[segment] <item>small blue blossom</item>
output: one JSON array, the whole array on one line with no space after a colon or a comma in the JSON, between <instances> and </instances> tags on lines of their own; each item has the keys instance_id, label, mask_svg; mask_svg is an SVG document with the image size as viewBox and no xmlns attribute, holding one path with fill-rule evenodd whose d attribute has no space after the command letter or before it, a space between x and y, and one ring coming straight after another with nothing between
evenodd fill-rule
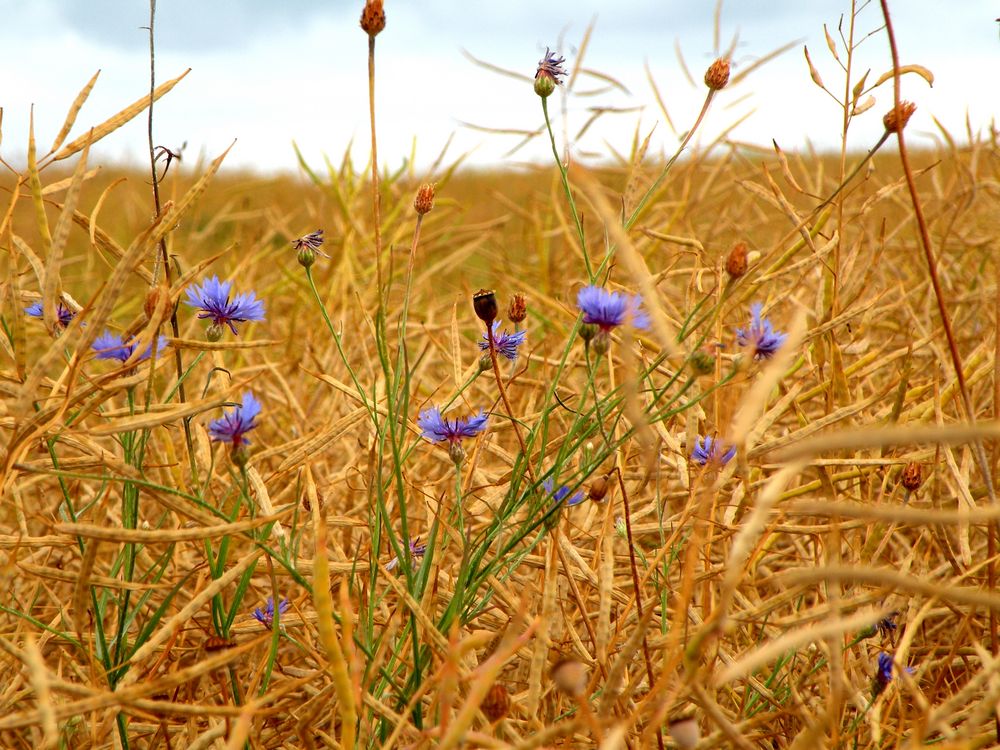
<instances>
[{"instance_id":1,"label":"small blue blossom","mask_svg":"<svg viewBox=\"0 0 1000 750\"><path fill-rule=\"evenodd\" d=\"M527 331L516 331L512 333L498 331L501 325L500 321L496 321L492 325L494 341L497 353L502 356L511 361L517 360L518 352L518 348L524 343ZM485 331L482 335L483 340L477 344L482 351L489 351L489 336Z\"/></svg>"},{"instance_id":2,"label":"small blue blossom","mask_svg":"<svg viewBox=\"0 0 1000 750\"><path fill-rule=\"evenodd\" d=\"M641 296L637 295L630 296L617 292L609 292L601 287L587 286L578 291L577 304L584 315L583 323L596 325L602 331L607 332L630 321L635 328L644 329L649 326L649 318L641 308Z\"/></svg>"},{"instance_id":3,"label":"small blue blossom","mask_svg":"<svg viewBox=\"0 0 1000 750\"><path fill-rule=\"evenodd\" d=\"M873 692L877 695L886 688L893 677L893 659L891 655L885 652L880 652L877 658L877 670L872 686ZM912 674L916 670L912 667L907 667L905 670L907 674Z\"/></svg>"},{"instance_id":4,"label":"small blue blossom","mask_svg":"<svg viewBox=\"0 0 1000 750\"><path fill-rule=\"evenodd\" d=\"M265 606L263 609L259 607L254 609L252 616L267 628L272 628L274 619L275 609L273 597L269 597ZM278 606L278 611L279 615L283 615L288 609L291 603L286 599L282 599Z\"/></svg>"},{"instance_id":5,"label":"small blue blossom","mask_svg":"<svg viewBox=\"0 0 1000 750\"><path fill-rule=\"evenodd\" d=\"M216 275L204 280L200 286L196 285L188 289L186 304L199 309L198 319L210 319L215 326L227 325L234 335L238 334L235 323L264 320L264 304L262 300L257 299L253 291L239 294L230 300L232 281L221 282Z\"/></svg>"},{"instance_id":6,"label":"small blue blossom","mask_svg":"<svg viewBox=\"0 0 1000 750\"><path fill-rule=\"evenodd\" d=\"M741 346L752 346L754 350L754 360L770 359L783 344L787 338L787 334L773 330L771 322L766 318L761 319L762 303L754 303L751 307L751 325L746 329L739 328L736 332L737 343Z\"/></svg>"},{"instance_id":7,"label":"small blue blossom","mask_svg":"<svg viewBox=\"0 0 1000 750\"><path fill-rule=\"evenodd\" d=\"M408 545L411 559L414 563L423 556L426 551L427 545L419 543L419 538L411 540ZM386 570L392 570L398 565L399 561L398 557L395 557L385 565Z\"/></svg>"},{"instance_id":8,"label":"small blue blossom","mask_svg":"<svg viewBox=\"0 0 1000 750\"><path fill-rule=\"evenodd\" d=\"M734 456L736 452L735 446L730 447L724 451L722 442L709 436L704 437L699 437L690 456L690 459L702 466L704 466L710 463L719 466L723 466L729 462Z\"/></svg>"},{"instance_id":9,"label":"small blue blossom","mask_svg":"<svg viewBox=\"0 0 1000 750\"><path fill-rule=\"evenodd\" d=\"M489 417L482 409L475 415L465 418L458 418L451 420L442 417L439 407L434 406L420 413L417 424L421 429L423 437L434 443L448 441L453 444L457 444L464 438L474 437L485 429Z\"/></svg>"},{"instance_id":10,"label":"small blue blossom","mask_svg":"<svg viewBox=\"0 0 1000 750\"><path fill-rule=\"evenodd\" d=\"M56 312L59 325L64 328L68 327L75 316L76 312L68 308L62 302L58 302ZM42 302L38 301L23 310L28 316L40 319L43 319L43 309Z\"/></svg>"},{"instance_id":11,"label":"small blue blossom","mask_svg":"<svg viewBox=\"0 0 1000 750\"><path fill-rule=\"evenodd\" d=\"M226 411L222 417L210 422L208 429L212 440L231 443L234 447L251 442L244 435L257 427L256 419L261 411L261 405L250 391L243 395L242 403L230 411Z\"/></svg>"},{"instance_id":12,"label":"small blue blossom","mask_svg":"<svg viewBox=\"0 0 1000 750\"><path fill-rule=\"evenodd\" d=\"M106 330L96 338L92 345L92 349L96 352L96 359L117 360L124 363L131 358L136 348L138 341L133 339L126 343L120 336ZM161 354L167 345L166 337L159 336L157 346L157 356ZM152 351L152 344L137 358L136 363L144 361L150 358Z\"/></svg>"},{"instance_id":13,"label":"small blue blossom","mask_svg":"<svg viewBox=\"0 0 1000 750\"><path fill-rule=\"evenodd\" d=\"M582 502L585 498L585 493L581 490L566 499L570 493L570 489L565 486L561 486L556 490L553 477L549 477L542 482L542 487L547 495L553 498L555 504L561 504L565 501L565 506L573 506Z\"/></svg>"}]
</instances>

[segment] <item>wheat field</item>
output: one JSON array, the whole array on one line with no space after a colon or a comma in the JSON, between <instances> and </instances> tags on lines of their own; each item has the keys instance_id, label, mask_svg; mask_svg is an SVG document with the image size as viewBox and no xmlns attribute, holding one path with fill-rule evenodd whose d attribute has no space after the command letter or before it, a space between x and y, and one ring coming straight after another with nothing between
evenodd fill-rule
<instances>
[{"instance_id":1,"label":"wheat field","mask_svg":"<svg viewBox=\"0 0 1000 750\"><path fill-rule=\"evenodd\" d=\"M161 150L147 172L100 166L89 150L184 81L171 78L94 128L81 126L90 81L62 123L35 120L26 166L2 160L0 230L2 252L0 598L0 745L4 748L842 748L997 748L1000 663L996 477L1000 452L1000 152L995 128L961 137L940 130L938 149L907 150L908 102L898 102L899 78L933 76L886 55L887 77L830 85L845 114L831 129L884 115L885 136L870 152L798 153L696 137L737 74L725 53L705 72L703 109L689 113L674 153L652 154L644 137L590 166L575 159L548 117L578 63L547 53L523 95L539 99L537 139L552 141L552 161L519 170L476 171L442 159L424 172L377 148L382 0L367 0L358 34L368 36L373 122L368 164L343 156L271 177L226 171L224 153L202 164L169 163ZM856 38L843 36L830 44L849 62ZM813 49L809 71L830 64Z\"/></svg>"}]
</instances>

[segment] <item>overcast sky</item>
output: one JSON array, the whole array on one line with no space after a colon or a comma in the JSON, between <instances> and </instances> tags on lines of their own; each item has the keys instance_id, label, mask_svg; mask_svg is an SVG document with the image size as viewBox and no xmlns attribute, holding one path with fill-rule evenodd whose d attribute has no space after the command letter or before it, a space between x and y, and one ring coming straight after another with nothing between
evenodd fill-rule
<instances>
[{"instance_id":1,"label":"overcast sky","mask_svg":"<svg viewBox=\"0 0 1000 750\"><path fill-rule=\"evenodd\" d=\"M657 104L643 66L648 64L678 131L690 126L704 95L702 73L713 58L713 2L682 0L386 0L387 27L377 40L377 109L381 160L397 168L416 146L417 169L429 166L450 136L452 157L471 151L468 164L513 164L547 157L542 141L504 157L520 139L516 136L486 135L463 124L529 131L542 124L539 102L529 84L477 67L462 52L530 77L546 46L559 46L572 67L587 24L596 16L596 27L583 66L610 75L628 89L568 98L566 132L573 137L597 105L639 110L601 117L572 147L581 156L628 151L638 122L643 135L653 129L655 150L671 149L678 142ZM193 68L188 77L156 105L155 142L174 148L187 141L186 163L217 154L237 139L226 165L267 171L296 169L293 140L314 165L326 154L337 163L353 139L355 159L363 166L368 148L366 35L357 27L362 0L158 0L157 77L160 82ZM52 142L76 93L99 68L102 73L74 128L74 137L143 95L148 87L148 6L144 0L0 0L0 104L3 108L1 155L20 164L27 144L29 107L35 105L36 131L43 150ZM722 12L722 47L739 34L733 69L737 72L779 46L799 39L799 44L724 94L701 135L706 142L744 115L753 113L730 134L736 140L769 145L772 137L788 150L805 147L836 148L840 137L840 109L811 82L802 51L805 43L824 82L837 92L843 89L843 75L827 48L822 25L826 23L844 59L837 28L850 0L729 0ZM894 0L892 6L902 62L924 65L936 75L933 89L917 76L904 76L903 95L919 104L910 129L926 139L936 133L932 116L963 139L967 112L973 128L985 129L1000 112L998 0ZM100 160L141 162L145 148L145 117L104 140ZM875 107L856 121L849 143L866 149L881 133L881 116L891 105L891 84L878 93ZM885 33L877 33L860 46L857 66L872 69L871 81L891 66ZM881 17L877 1L859 13L859 35L879 28ZM574 88L581 94L604 86L597 79L581 77ZM682 71L674 47L679 47L698 84L692 87Z\"/></svg>"}]
</instances>

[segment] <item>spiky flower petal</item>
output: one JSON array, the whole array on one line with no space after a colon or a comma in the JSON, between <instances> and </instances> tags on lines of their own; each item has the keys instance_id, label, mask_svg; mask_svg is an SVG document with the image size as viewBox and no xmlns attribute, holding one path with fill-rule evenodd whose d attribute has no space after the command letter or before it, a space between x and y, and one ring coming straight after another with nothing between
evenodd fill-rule
<instances>
[{"instance_id":1,"label":"spiky flower petal","mask_svg":"<svg viewBox=\"0 0 1000 750\"><path fill-rule=\"evenodd\" d=\"M518 348L524 343L527 331L522 330L511 333L505 332L500 332L500 321L495 321L492 327L495 346L498 354L511 361L517 360L518 352ZM485 352L489 352L489 336L485 331L482 335L483 341L478 343L479 348Z\"/></svg>"},{"instance_id":2,"label":"spiky flower petal","mask_svg":"<svg viewBox=\"0 0 1000 750\"><path fill-rule=\"evenodd\" d=\"M204 280L200 286L196 285L188 289L186 304L200 310L197 318L211 320L214 326L227 325L234 335L239 334L235 324L250 321L264 321L264 301L258 300L253 291L240 294L231 299L230 295L232 286L232 281L221 282L216 275Z\"/></svg>"},{"instance_id":3,"label":"spiky flower petal","mask_svg":"<svg viewBox=\"0 0 1000 750\"><path fill-rule=\"evenodd\" d=\"M770 321L766 318L761 317L762 303L754 303L751 307L751 319L750 326L746 329L739 328L736 332L737 343L741 346L749 346L753 348L755 360L770 359L784 343L788 335L774 330Z\"/></svg>"},{"instance_id":4,"label":"spiky flower petal","mask_svg":"<svg viewBox=\"0 0 1000 750\"><path fill-rule=\"evenodd\" d=\"M248 391L243 396L242 403L231 410L225 411L223 417L211 421L208 428L212 440L230 443L235 447L251 442L244 435L258 426L256 420L261 411L261 405L252 393Z\"/></svg>"},{"instance_id":5,"label":"spiky flower petal","mask_svg":"<svg viewBox=\"0 0 1000 750\"><path fill-rule=\"evenodd\" d=\"M254 609L252 616L267 628L272 628L275 611L275 606L273 597L268 597L266 604L264 608L259 607ZM291 605L287 599L282 599L277 608L279 615L283 615Z\"/></svg>"},{"instance_id":6,"label":"spiky flower petal","mask_svg":"<svg viewBox=\"0 0 1000 750\"><path fill-rule=\"evenodd\" d=\"M600 330L605 332L629 322L636 328L643 329L649 327L649 318L641 308L641 296L637 295L630 296L617 292L610 292L598 286L586 286L578 292L577 305L584 315L583 323L596 325Z\"/></svg>"},{"instance_id":7,"label":"spiky flower petal","mask_svg":"<svg viewBox=\"0 0 1000 750\"><path fill-rule=\"evenodd\" d=\"M482 409L476 414L466 418L457 418L453 420L449 420L443 417L439 407L433 406L424 411L419 415L417 425L421 428L423 437L434 443L447 441L453 444L458 444L464 438L474 437L485 429L489 417Z\"/></svg>"},{"instance_id":8,"label":"spiky flower petal","mask_svg":"<svg viewBox=\"0 0 1000 750\"><path fill-rule=\"evenodd\" d=\"M710 464L724 466L733 458L736 452L736 447L725 449L721 441L710 436L699 437L691 454L691 460L702 466Z\"/></svg>"},{"instance_id":9,"label":"spiky flower petal","mask_svg":"<svg viewBox=\"0 0 1000 750\"><path fill-rule=\"evenodd\" d=\"M96 358L104 360L116 360L125 364L132 356L139 342L135 339L126 342L118 335L106 330L95 339L91 347L96 353ZM161 354L167 346L166 337L160 336L157 343L157 357ZM136 363L144 361L150 358L152 351L151 343L141 355L137 358Z\"/></svg>"}]
</instances>

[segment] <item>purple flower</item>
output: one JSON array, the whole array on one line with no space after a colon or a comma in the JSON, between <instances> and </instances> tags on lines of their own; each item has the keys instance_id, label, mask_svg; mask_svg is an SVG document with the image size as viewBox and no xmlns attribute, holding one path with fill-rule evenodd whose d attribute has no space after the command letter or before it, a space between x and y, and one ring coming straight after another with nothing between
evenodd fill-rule
<instances>
[{"instance_id":1,"label":"purple flower","mask_svg":"<svg viewBox=\"0 0 1000 750\"><path fill-rule=\"evenodd\" d=\"M421 428L423 437L434 443L448 441L453 444L457 444L464 438L471 438L484 430L488 420L488 416L482 409L475 415L465 418L457 418L453 420L449 420L442 417L439 407L434 406L427 409L419 415L417 425Z\"/></svg>"},{"instance_id":2,"label":"purple flower","mask_svg":"<svg viewBox=\"0 0 1000 750\"><path fill-rule=\"evenodd\" d=\"M585 495L582 490L577 492L567 499L567 497L570 493L570 489L564 485L555 490L554 478L550 477L543 481L542 486L546 493L553 498L555 504L561 504L565 500L565 506L572 506L580 503L585 499Z\"/></svg>"},{"instance_id":3,"label":"purple flower","mask_svg":"<svg viewBox=\"0 0 1000 750\"><path fill-rule=\"evenodd\" d=\"M65 306L62 302L58 302L56 311L59 325L64 328L68 327L70 323L77 313ZM42 301L37 301L25 309L25 312L28 316L40 319L43 318L43 310Z\"/></svg>"},{"instance_id":4,"label":"purple flower","mask_svg":"<svg viewBox=\"0 0 1000 750\"><path fill-rule=\"evenodd\" d=\"M319 249L324 244L323 229L320 229L296 239L291 243L296 251L308 250L316 253L327 258L331 257Z\"/></svg>"},{"instance_id":5,"label":"purple flower","mask_svg":"<svg viewBox=\"0 0 1000 750\"><path fill-rule=\"evenodd\" d=\"M266 627L271 628L273 624L275 609L274 601L273 597L268 597L266 605L263 609L259 607L253 611L252 616ZM288 599L282 599L278 606L278 614L282 615L286 612L290 605Z\"/></svg>"},{"instance_id":6,"label":"purple flower","mask_svg":"<svg viewBox=\"0 0 1000 750\"><path fill-rule=\"evenodd\" d=\"M877 658L877 669L872 688L876 695L882 692L893 678L893 659L891 655L885 652L880 652ZM907 674L911 674L916 670L912 667L907 667L905 670Z\"/></svg>"},{"instance_id":7,"label":"purple flower","mask_svg":"<svg viewBox=\"0 0 1000 750\"><path fill-rule=\"evenodd\" d=\"M113 359L124 363L131 358L136 348L138 341L133 339L126 343L120 336L105 330L103 334L97 337L91 347L96 353L96 359L109 360ZM159 336L157 346L157 355L161 354L167 345L166 337ZM136 363L144 361L150 358L152 351L152 344L137 358Z\"/></svg>"},{"instance_id":8,"label":"purple flower","mask_svg":"<svg viewBox=\"0 0 1000 750\"><path fill-rule=\"evenodd\" d=\"M495 346L498 354L511 361L517 360L518 352L518 348L524 343L526 336L526 331L516 331L512 333L503 332L499 332L500 321L495 321L492 327ZM484 332L482 335L483 341L478 343L479 348L483 351L489 351L489 339L488 334Z\"/></svg>"},{"instance_id":9,"label":"purple flower","mask_svg":"<svg viewBox=\"0 0 1000 750\"><path fill-rule=\"evenodd\" d=\"M629 321L635 328L644 329L649 326L649 318L641 308L641 296L637 295L630 296L617 292L609 292L601 287L587 286L578 291L577 304L584 315L583 323L597 325L602 331L607 332Z\"/></svg>"},{"instance_id":10,"label":"purple flower","mask_svg":"<svg viewBox=\"0 0 1000 750\"><path fill-rule=\"evenodd\" d=\"M567 75L567 71L561 67L565 61L564 57L551 53L547 46L543 59L539 61L535 78L537 79L542 76L550 78L558 85L562 84L560 78Z\"/></svg>"},{"instance_id":11,"label":"purple flower","mask_svg":"<svg viewBox=\"0 0 1000 750\"><path fill-rule=\"evenodd\" d=\"M412 561L414 562L423 556L426 551L426 545L419 543L419 538L411 540L408 545ZM399 561L398 557L395 557L385 565L386 570L392 570L398 565Z\"/></svg>"},{"instance_id":12,"label":"purple flower","mask_svg":"<svg viewBox=\"0 0 1000 750\"><path fill-rule=\"evenodd\" d=\"M708 436L703 438L699 437L690 456L692 460L702 466L711 463L718 466L723 466L733 458L737 449L733 446L725 450L721 441Z\"/></svg>"},{"instance_id":13,"label":"purple flower","mask_svg":"<svg viewBox=\"0 0 1000 750\"><path fill-rule=\"evenodd\" d=\"M186 304L199 309L198 319L210 319L214 326L228 325L234 335L238 334L235 323L264 320L264 303L256 298L253 291L240 294L230 300L231 281L221 282L216 275L204 280L200 286L196 285L188 289Z\"/></svg>"},{"instance_id":14,"label":"purple flower","mask_svg":"<svg viewBox=\"0 0 1000 750\"><path fill-rule=\"evenodd\" d=\"M787 339L787 334L773 330L771 322L766 318L761 319L762 303L754 303L751 307L751 322L748 329L739 328L736 332L737 343L741 346L752 346L754 350L754 360L770 359Z\"/></svg>"},{"instance_id":15,"label":"purple flower","mask_svg":"<svg viewBox=\"0 0 1000 750\"><path fill-rule=\"evenodd\" d=\"M208 428L212 440L231 443L236 447L242 444L249 444L249 440L243 436L257 427L256 419L261 411L261 405L250 391L243 395L242 403L230 411L226 411L221 418L211 421Z\"/></svg>"}]
</instances>

